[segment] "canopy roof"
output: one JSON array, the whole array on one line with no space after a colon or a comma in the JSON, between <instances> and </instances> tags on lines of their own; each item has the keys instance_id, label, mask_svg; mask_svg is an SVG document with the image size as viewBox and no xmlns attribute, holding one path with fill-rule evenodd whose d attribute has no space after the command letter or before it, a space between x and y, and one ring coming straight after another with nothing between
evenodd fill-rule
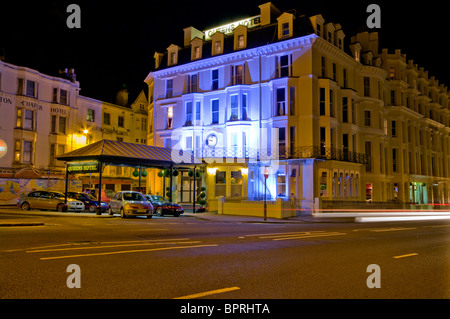
<instances>
[{"instance_id":1,"label":"canopy roof","mask_svg":"<svg viewBox=\"0 0 450 319\"><path fill-rule=\"evenodd\" d=\"M105 164L154 167L168 167L172 165L176 165L183 160L185 161L180 165L193 164L201 164L201 160L196 162L193 155L181 154L177 151L172 152L172 149L141 144L123 142L104 139L56 157L59 160L68 162L81 161L98 160Z\"/></svg>"}]
</instances>

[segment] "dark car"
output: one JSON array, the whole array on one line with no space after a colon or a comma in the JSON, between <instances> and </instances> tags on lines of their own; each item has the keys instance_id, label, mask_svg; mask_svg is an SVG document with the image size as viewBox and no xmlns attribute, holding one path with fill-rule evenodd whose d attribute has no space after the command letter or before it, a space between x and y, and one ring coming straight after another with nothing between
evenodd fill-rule
<instances>
[{"instance_id":1,"label":"dark car","mask_svg":"<svg viewBox=\"0 0 450 319\"><path fill-rule=\"evenodd\" d=\"M71 198L81 201L85 204L85 209L90 211L91 212L95 212L98 205L98 201L95 197L90 194L85 193L81 192L68 192L68 197ZM102 201L101 204L101 212L106 212L108 209L108 205L107 203Z\"/></svg>"},{"instance_id":2,"label":"dark car","mask_svg":"<svg viewBox=\"0 0 450 319\"><path fill-rule=\"evenodd\" d=\"M144 195L149 202L151 202L154 208L154 213L159 216L168 215L173 215L176 217L180 216L179 215L184 213L183 209L179 204L173 203L161 196L155 195Z\"/></svg>"}]
</instances>

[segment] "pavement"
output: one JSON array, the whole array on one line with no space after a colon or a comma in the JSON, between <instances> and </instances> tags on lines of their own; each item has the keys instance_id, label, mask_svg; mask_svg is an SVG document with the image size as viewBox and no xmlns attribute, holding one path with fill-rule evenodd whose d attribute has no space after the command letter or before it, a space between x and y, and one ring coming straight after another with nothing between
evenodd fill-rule
<instances>
[{"instance_id":1,"label":"pavement","mask_svg":"<svg viewBox=\"0 0 450 319\"><path fill-rule=\"evenodd\" d=\"M326 220L313 217L314 216L304 216L292 217L288 219L281 219L267 218L265 222L263 217L246 216L236 215L223 215L216 212L211 212L193 213L191 209L186 209L184 213L179 217L184 218L193 218L210 221L238 223L269 223L284 224L312 222L350 222L354 219L348 217L336 219L332 218ZM98 215L88 212L57 212L33 210L27 211L23 211L13 206L4 206L0 208L0 226L28 226L43 225L42 222L33 220L27 221L25 217L36 217L40 216L55 217L73 217L96 218L119 218L118 214L112 216L105 213Z\"/></svg>"}]
</instances>

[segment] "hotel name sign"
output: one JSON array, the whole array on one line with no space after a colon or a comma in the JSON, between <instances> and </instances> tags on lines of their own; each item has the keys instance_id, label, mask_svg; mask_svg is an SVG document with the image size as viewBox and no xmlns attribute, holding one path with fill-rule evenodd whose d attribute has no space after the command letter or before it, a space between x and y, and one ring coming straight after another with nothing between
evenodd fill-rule
<instances>
[{"instance_id":1,"label":"hotel name sign","mask_svg":"<svg viewBox=\"0 0 450 319\"><path fill-rule=\"evenodd\" d=\"M238 27L240 25L246 26L248 28L252 28L260 25L261 23L260 15L259 15L257 16L256 16L241 20L217 27L204 31L205 36L205 40L209 40L213 34L217 32L221 32L225 34L229 34L233 33L234 29Z\"/></svg>"}]
</instances>

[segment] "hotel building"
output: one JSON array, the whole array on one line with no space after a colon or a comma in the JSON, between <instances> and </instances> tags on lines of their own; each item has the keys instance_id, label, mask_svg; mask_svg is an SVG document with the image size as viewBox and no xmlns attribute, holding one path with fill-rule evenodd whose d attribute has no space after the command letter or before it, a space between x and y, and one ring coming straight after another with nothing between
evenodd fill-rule
<instances>
[{"instance_id":1,"label":"hotel building","mask_svg":"<svg viewBox=\"0 0 450 319\"><path fill-rule=\"evenodd\" d=\"M294 210L284 208L309 209L313 207L334 207L364 203L397 204L407 207L411 204L449 203L450 197L450 106L448 89L398 50L393 53L378 48L378 33L362 32L351 38L349 47L344 46L345 34L340 24L328 22L320 15L308 17L294 11L280 12L271 2L260 5L258 15L203 31L190 27L184 28L184 43L170 44L164 52L155 52L155 67L145 80L149 87L149 119L154 129L149 131L148 141L151 145L167 147L203 158L202 176L197 185L206 187L208 210L220 210L227 206L229 214L259 212L267 184L267 197L280 217L296 214ZM185 170L176 178L173 186L179 202L191 202L190 194L194 184ZM263 174L266 170L270 173L266 182Z\"/></svg>"},{"instance_id":2,"label":"hotel building","mask_svg":"<svg viewBox=\"0 0 450 319\"><path fill-rule=\"evenodd\" d=\"M107 139L146 144L148 127L147 116L148 112L147 107L148 101L143 91L134 102L128 105L128 93L125 88L117 94L117 104L112 104L80 95L80 86L73 69L59 71L59 76L50 76L29 68L13 65L0 60L0 205L15 204L20 193L38 189L64 190L65 170L65 162L56 160L56 156L66 153L102 139ZM114 191L137 188L138 179L132 175L134 168L117 166L105 166L103 182L106 188ZM72 175L69 186L73 190L80 191L98 183L98 174Z\"/></svg>"}]
</instances>

